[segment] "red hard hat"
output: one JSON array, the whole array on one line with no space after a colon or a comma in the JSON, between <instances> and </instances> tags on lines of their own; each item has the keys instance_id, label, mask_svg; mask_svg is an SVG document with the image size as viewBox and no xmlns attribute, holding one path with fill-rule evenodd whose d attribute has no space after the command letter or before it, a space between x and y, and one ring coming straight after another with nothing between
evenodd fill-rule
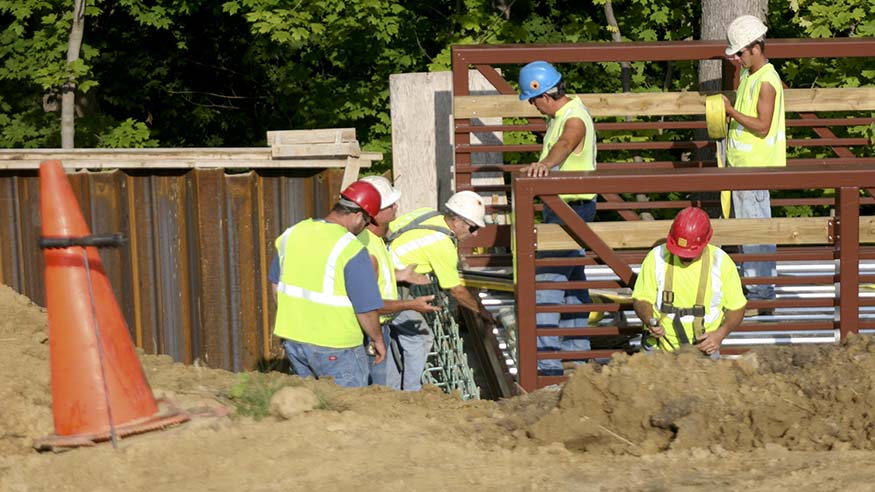
<instances>
[{"instance_id":1,"label":"red hard hat","mask_svg":"<svg viewBox=\"0 0 875 492\"><path fill-rule=\"evenodd\" d=\"M372 218L376 216L380 211L381 197L378 190L370 183L360 180L354 182L341 192L341 197L354 203L357 205Z\"/></svg>"},{"instance_id":2,"label":"red hard hat","mask_svg":"<svg viewBox=\"0 0 875 492\"><path fill-rule=\"evenodd\" d=\"M696 258L707 245L712 237L713 232L708 215L701 208L689 207L682 210L676 217L671 227L667 240L667 247L671 253L683 258L690 259Z\"/></svg>"}]
</instances>

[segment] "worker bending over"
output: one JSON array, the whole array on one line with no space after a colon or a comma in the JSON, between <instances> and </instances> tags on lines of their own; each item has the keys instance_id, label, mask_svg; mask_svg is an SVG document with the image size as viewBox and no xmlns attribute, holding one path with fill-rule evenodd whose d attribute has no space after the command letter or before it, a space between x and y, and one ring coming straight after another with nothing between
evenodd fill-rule
<instances>
[{"instance_id":1,"label":"worker bending over","mask_svg":"<svg viewBox=\"0 0 875 492\"><path fill-rule=\"evenodd\" d=\"M395 219L401 192L392 185L389 180L381 176L369 176L361 179L371 184L378 190L381 198L380 210L368 226L358 235L358 239L365 245L375 272L384 306L379 309L383 338L388 348L389 334L389 323L397 313L406 310L412 310L418 312L438 312L440 308L430 303L433 299L434 295L422 296L411 299L399 300L397 281L427 286L431 281L427 276L413 272L416 265L408 265L405 269L397 271L384 241L391 221ZM370 384L386 385L386 368L390 358L394 357L393 364L401 357L387 350L387 357L378 363L372 359L370 367Z\"/></svg>"},{"instance_id":2,"label":"worker bending over","mask_svg":"<svg viewBox=\"0 0 875 492\"><path fill-rule=\"evenodd\" d=\"M364 245L356 238L380 211L380 194L372 184L357 180L344 190L328 215L322 220L306 219L287 229L276 241L279 267L277 287L277 315L274 334L282 339L286 353L296 374L302 377L333 377L338 385L352 387L367 386L370 365L363 342L363 332L372 340L377 363L384 359L386 350L377 312L383 305L375 274Z\"/></svg>"},{"instance_id":3,"label":"worker bending over","mask_svg":"<svg viewBox=\"0 0 875 492\"><path fill-rule=\"evenodd\" d=\"M633 308L648 330L641 344L645 350L674 351L684 344L693 344L705 354L718 358L721 343L742 321L746 303L736 266L728 254L718 247L709 244L713 232L708 215L700 208L688 207L680 212L673 222L665 244L653 248L644 259L633 290Z\"/></svg>"},{"instance_id":4,"label":"worker bending over","mask_svg":"<svg viewBox=\"0 0 875 492\"><path fill-rule=\"evenodd\" d=\"M457 241L463 240L476 234L478 229L484 227L485 206L482 197L471 191L460 191L451 196L445 205L445 211L441 213L431 208L420 208L398 218L390 224L390 249L396 268L403 269L414 264L416 273L435 274L439 287L448 291L462 307L469 309L489 322L493 321L491 314L467 288L462 285L459 273ZM402 311L390 324L393 348L398 347L401 360L399 365L390 360L387 367L388 386L412 392L421 389L421 380L433 342L433 336L423 315L414 311Z\"/></svg>"}]
</instances>

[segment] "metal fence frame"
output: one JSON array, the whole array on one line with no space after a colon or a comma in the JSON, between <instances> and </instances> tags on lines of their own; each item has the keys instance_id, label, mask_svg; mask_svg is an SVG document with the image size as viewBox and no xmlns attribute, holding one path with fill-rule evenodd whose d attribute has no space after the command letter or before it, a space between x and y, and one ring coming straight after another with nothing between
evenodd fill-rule
<instances>
[{"instance_id":1,"label":"metal fence frame","mask_svg":"<svg viewBox=\"0 0 875 492\"><path fill-rule=\"evenodd\" d=\"M545 178L516 178L513 184L514 221L513 229L516 236L516 301L518 316L519 383L527 391L558 382L565 378L538 376L536 360L545 358L576 359L610 356L615 350L580 352L536 352L537 335L583 336L618 335L623 329L619 326L592 328L536 329L536 312L618 311L623 308L616 304L569 306L536 306L536 290L548 288L602 288L633 287L635 278L630 263L639 263L647 251L619 252L611 249L559 198L559 194L596 192L605 193L644 192L649 193L708 191L758 189L784 190L814 188L836 188L837 203L831 236L833 244L820 247L780 249L775 255L731 255L735 261L752 260L819 260L839 262L838 274L834 279L839 288L835 299L806 299L770 301L770 307L834 306L838 315L834 322L788 322L780 323L780 330L807 330L833 328L840 331L842 338L863 328L875 328L875 322L860 322L859 306L875 306L875 300L868 299L861 301L857 287L861 280L871 282L875 276L860 276L859 259L875 259L875 247L861 247L859 243L860 191L865 190L871 195L875 187L875 169L864 165L818 166L795 169L786 168L732 169L688 169L640 171L632 170L616 170L581 173L557 173ZM571 235L587 247L589 257L584 259L536 259L538 241L533 203L537 197L549 205L564 222ZM566 282L560 287L547 282L535 283L536 266L605 263L619 276L619 282ZM744 324L739 331L759 331L769 327L762 324Z\"/></svg>"},{"instance_id":2,"label":"metal fence frame","mask_svg":"<svg viewBox=\"0 0 875 492\"><path fill-rule=\"evenodd\" d=\"M739 69L724 56L725 41L671 41L666 42L591 43L548 45L481 45L453 46L452 53L453 87L455 97L469 95L469 67L477 69L494 85L500 94L516 94L516 89L494 68L504 65L521 65L537 59L557 63L580 63L644 61L661 62L699 60L719 60L723 62L723 85L725 90L737 86ZM477 172L515 172L520 166L476 166L472 164L471 154L480 152L531 151L538 146L471 145L472 133L499 131L543 131L544 123L539 120L522 125L479 125L469 118L454 116L456 190L471 189L483 192L505 192L510 186L490 187L474 187L470 178ZM842 38L838 39L768 39L768 55L770 59L809 58L875 57L875 38ZM875 158L856 158L847 147L850 139L837 139L830 128L834 126L861 125L875 122L875 118L819 119L816 113L803 113L796 119L788 120L788 126L804 126L813 128L821 145L834 148L835 157L795 162L791 159L787 165L845 164L860 163L875 164ZM488 249L494 246L510 246L509 226L490 225L475 238L464 241L459 247L468 266L507 265L511 263L511 255ZM704 128L705 122L626 122L607 123L596 121L596 129L607 128L614 130ZM655 168L716 167L715 161L665 162L644 164L631 162L599 163L599 170L628 169L651 170ZM607 196L608 201L600 204L600 210L616 210L627 220L639 220L635 210L665 207L667 203L625 204L619 196ZM774 206L790 204L824 204L825 200L775 200ZM672 142L674 148L681 148L690 142ZM480 96L486 105L490 96ZM504 208L490 206L490 211ZM801 146L812 142L796 142ZM670 206L686 206L682 202ZM635 149L635 144L623 148ZM648 148L645 144L636 148Z\"/></svg>"}]
</instances>

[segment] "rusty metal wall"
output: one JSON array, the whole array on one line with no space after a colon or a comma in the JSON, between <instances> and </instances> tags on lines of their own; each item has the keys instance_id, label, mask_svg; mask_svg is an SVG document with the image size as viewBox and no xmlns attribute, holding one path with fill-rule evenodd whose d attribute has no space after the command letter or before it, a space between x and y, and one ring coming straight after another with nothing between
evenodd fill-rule
<instances>
[{"instance_id":1,"label":"rusty metal wall","mask_svg":"<svg viewBox=\"0 0 875 492\"><path fill-rule=\"evenodd\" d=\"M326 215L341 184L342 170L262 170L233 174L221 169L175 170L144 170L82 171L68 174L87 223L95 233L121 232L131 240L126 248L99 250L135 344L149 353L168 354L176 361L191 363L197 359L207 365L236 371L252 369L278 355L279 347L271 335L276 303L266 276L275 251L273 241L285 228L304 218ZM36 245L40 232L39 184L36 170L0 171L0 281L43 306L45 301L43 254Z\"/></svg>"}]
</instances>

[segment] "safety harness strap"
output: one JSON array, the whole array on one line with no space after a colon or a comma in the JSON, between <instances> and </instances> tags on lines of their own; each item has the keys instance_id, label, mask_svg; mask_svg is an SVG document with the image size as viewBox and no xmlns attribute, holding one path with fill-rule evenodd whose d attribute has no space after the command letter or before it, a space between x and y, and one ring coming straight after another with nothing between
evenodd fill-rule
<instances>
[{"instance_id":1,"label":"safety harness strap","mask_svg":"<svg viewBox=\"0 0 875 492\"><path fill-rule=\"evenodd\" d=\"M384 240L387 245L391 244L392 241L396 239L402 234L408 231L416 229L422 229L431 230L445 234L455 241L455 236L449 228L434 225L422 224L426 221L441 214L437 211L430 211L414 219L409 223L396 231L388 233Z\"/></svg>"},{"instance_id":2,"label":"safety harness strap","mask_svg":"<svg viewBox=\"0 0 875 492\"><path fill-rule=\"evenodd\" d=\"M673 275L675 266L670 260L666 266L665 283L659 312L666 314L674 314L672 325L681 344L691 344L680 319L681 317L690 315L694 317L692 325L695 338L705 333L704 324L705 309L704 299L710 277L710 270L711 256L707 250L702 258L702 262L696 297L695 305L691 308L678 308L674 306Z\"/></svg>"}]
</instances>

